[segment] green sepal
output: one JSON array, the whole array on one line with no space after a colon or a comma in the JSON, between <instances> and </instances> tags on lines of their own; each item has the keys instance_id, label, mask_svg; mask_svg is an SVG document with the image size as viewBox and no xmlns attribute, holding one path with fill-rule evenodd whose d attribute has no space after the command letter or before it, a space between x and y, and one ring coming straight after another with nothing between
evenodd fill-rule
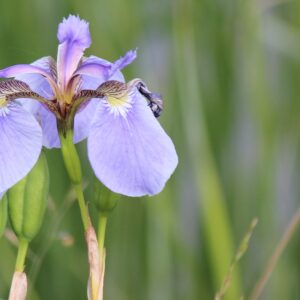
<instances>
[{"instance_id":1,"label":"green sepal","mask_svg":"<svg viewBox=\"0 0 300 300\"><path fill-rule=\"evenodd\" d=\"M7 207L7 198L5 194L1 200L0 198L0 238L1 238L6 227L7 221L7 214L8 216Z\"/></svg>"},{"instance_id":2,"label":"green sepal","mask_svg":"<svg viewBox=\"0 0 300 300\"><path fill-rule=\"evenodd\" d=\"M111 212L116 206L118 201L121 197L121 195L115 193L110 190L105 186L96 178L94 180L94 186L93 203L95 203L97 209L100 213L107 214Z\"/></svg>"},{"instance_id":3,"label":"green sepal","mask_svg":"<svg viewBox=\"0 0 300 300\"><path fill-rule=\"evenodd\" d=\"M14 231L18 238L30 241L33 239L38 232L41 226L45 211L49 192L49 172L46 158L44 153L41 154L36 164L26 177L20 181L7 192L8 202L8 208L11 224Z\"/></svg>"}]
</instances>

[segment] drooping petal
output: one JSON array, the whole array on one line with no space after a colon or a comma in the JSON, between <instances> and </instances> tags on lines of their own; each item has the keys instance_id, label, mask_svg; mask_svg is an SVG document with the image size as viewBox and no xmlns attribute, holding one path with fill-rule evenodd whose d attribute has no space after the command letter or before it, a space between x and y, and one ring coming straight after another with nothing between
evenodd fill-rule
<instances>
[{"instance_id":1,"label":"drooping petal","mask_svg":"<svg viewBox=\"0 0 300 300\"><path fill-rule=\"evenodd\" d=\"M76 113L74 123L74 143L77 143L87 138L87 137L89 133L92 121L98 105L99 103L99 99L91 99L89 102Z\"/></svg>"},{"instance_id":2,"label":"drooping petal","mask_svg":"<svg viewBox=\"0 0 300 300\"><path fill-rule=\"evenodd\" d=\"M57 126L57 121L56 116L52 113L43 105L38 103L38 106L36 111L35 116L40 125L42 129L43 135L43 146L44 146L49 149L55 148L59 148L60 147L60 143Z\"/></svg>"},{"instance_id":3,"label":"drooping petal","mask_svg":"<svg viewBox=\"0 0 300 300\"><path fill-rule=\"evenodd\" d=\"M78 143L88 137L92 122L98 105L100 100L96 98L93 98L83 105L78 111L75 116L74 125L74 143ZM83 75L82 90L94 90L98 88L104 81L98 79L100 78L91 77ZM120 71L118 71L112 76L112 80L117 80L121 82L125 81L124 77Z\"/></svg>"},{"instance_id":4,"label":"drooping petal","mask_svg":"<svg viewBox=\"0 0 300 300\"><path fill-rule=\"evenodd\" d=\"M103 102L98 106L94 121L91 128L88 139L88 156L95 173L99 180L114 192L129 196L134 196L153 195L159 193L177 166L178 160L174 146L171 140L162 128L147 105L145 98L134 88L133 94L127 102L127 107L119 107L119 113L108 103Z\"/></svg>"},{"instance_id":5,"label":"drooping petal","mask_svg":"<svg viewBox=\"0 0 300 300\"><path fill-rule=\"evenodd\" d=\"M77 75L81 75L82 82L81 87L82 90L91 90L96 89L104 82L110 80L115 80L121 82L125 82L125 79L123 75L120 70L132 62L136 57L136 50L130 50L124 56L119 59L114 63L111 63L101 58L95 56L91 56L85 60L76 72ZM74 142L77 143L83 140L88 136L93 118L98 104L100 99L91 99L83 108L79 110L75 117L74 128Z\"/></svg>"},{"instance_id":6,"label":"drooping petal","mask_svg":"<svg viewBox=\"0 0 300 300\"><path fill-rule=\"evenodd\" d=\"M40 95L31 90L28 84L22 81L16 80L8 80L0 82L0 115L3 115L3 111L8 111L6 104L13 99L17 99L17 102L21 104L24 109L34 115L44 130L43 134L43 138L45 141L45 146L51 148L57 146L57 141L58 137L57 133L55 116L42 104L33 99L37 98L44 101L46 103L48 100ZM19 98L21 97L32 97L30 98ZM41 91L38 87L37 90Z\"/></svg>"},{"instance_id":7,"label":"drooping petal","mask_svg":"<svg viewBox=\"0 0 300 300\"><path fill-rule=\"evenodd\" d=\"M51 112L42 104L31 99L19 99L18 101L23 107L26 110L36 117L36 119L40 125L42 129L43 139L43 146L49 149L56 148L60 148L60 142L57 127L57 123L56 116Z\"/></svg>"},{"instance_id":8,"label":"drooping petal","mask_svg":"<svg viewBox=\"0 0 300 300\"><path fill-rule=\"evenodd\" d=\"M98 105L100 101L99 99L91 99L84 105L78 111L75 116L74 125L74 143L77 143L85 139L88 135L90 130L91 124L93 119ZM100 85L108 79L104 79L82 75L82 90L93 90L97 89ZM120 71L116 71L112 77L107 77L111 80L116 80L121 82L125 82L124 76Z\"/></svg>"},{"instance_id":9,"label":"drooping petal","mask_svg":"<svg viewBox=\"0 0 300 300\"><path fill-rule=\"evenodd\" d=\"M57 127L56 117L45 107L40 103L34 100L27 98L22 98L17 100L27 111L32 113L36 118L42 128L43 136L43 146L50 149L60 147L60 143L58 134ZM39 74L24 74L16 76L17 79L22 81L29 85L32 90L39 94L48 99L52 99L54 97L54 93L48 81L44 77ZM51 57L44 57L32 63L32 65L37 66L44 69L46 72L51 73L53 78L57 77L56 76L56 72L54 62Z\"/></svg>"},{"instance_id":10,"label":"drooping petal","mask_svg":"<svg viewBox=\"0 0 300 300\"><path fill-rule=\"evenodd\" d=\"M58 82L63 89L65 89L70 79L74 73L77 68L80 61L83 55L84 50L89 47L91 43L91 39L89 29L89 25L86 21L82 20L77 16L70 15L67 19L63 19L62 23L60 23L57 36L60 43L59 48L58 46L57 62Z\"/></svg>"},{"instance_id":11,"label":"drooping petal","mask_svg":"<svg viewBox=\"0 0 300 300\"><path fill-rule=\"evenodd\" d=\"M33 114L36 118L40 125L42 129L43 135L43 146L49 149L61 147L57 126L57 121L55 115L52 113L42 104L30 99L22 99L21 103L25 109ZM99 99L91 99L87 105L75 115L74 126L74 144L78 143L87 138L90 129L91 121L95 113L97 106L99 102Z\"/></svg>"},{"instance_id":12,"label":"drooping petal","mask_svg":"<svg viewBox=\"0 0 300 300\"><path fill-rule=\"evenodd\" d=\"M31 90L31 88L25 83L21 81L13 79L8 79L10 80L6 80L0 81L0 108L5 107L7 103L12 101L13 100L19 99L23 97L29 97L36 100L41 102L48 103L46 99L40 95Z\"/></svg>"},{"instance_id":13,"label":"drooping petal","mask_svg":"<svg viewBox=\"0 0 300 300\"><path fill-rule=\"evenodd\" d=\"M29 172L36 162L39 156L42 146L42 134L41 129L38 123L32 115L26 111L19 104L10 104L0 110L0 142L1 140L0 149L0 192L3 192L12 186L24 177Z\"/></svg>"}]
</instances>

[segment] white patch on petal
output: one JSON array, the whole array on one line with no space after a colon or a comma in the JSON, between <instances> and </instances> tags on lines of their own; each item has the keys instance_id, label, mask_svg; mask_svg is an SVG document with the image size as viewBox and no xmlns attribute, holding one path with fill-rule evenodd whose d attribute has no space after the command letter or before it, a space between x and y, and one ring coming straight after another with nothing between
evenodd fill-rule
<instances>
[{"instance_id":1,"label":"white patch on petal","mask_svg":"<svg viewBox=\"0 0 300 300\"><path fill-rule=\"evenodd\" d=\"M108 109L109 113L113 114L114 116L118 116L120 115L125 118L128 112L132 107L132 101L130 95L126 95L120 98L116 98L112 96L107 96L104 101L104 104L107 109Z\"/></svg>"},{"instance_id":2,"label":"white patch on petal","mask_svg":"<svg viewBox=\"0 0 300 300\"><path fill-rule=\"evenodd\" d=\"M8 107L4 107L0 108L0 117L4 117L8 115L9 114L9 110Z\"/></svg>"}]
</instances>

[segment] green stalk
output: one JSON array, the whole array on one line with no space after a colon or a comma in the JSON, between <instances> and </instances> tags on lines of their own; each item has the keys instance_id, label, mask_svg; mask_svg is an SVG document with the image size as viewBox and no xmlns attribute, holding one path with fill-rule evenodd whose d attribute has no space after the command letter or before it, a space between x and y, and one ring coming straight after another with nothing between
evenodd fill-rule
<instances>
[{"instance_id":1,"label":"green stalk","mask_svg":"<svg viewBox=\"0 0 300 300\"><path fill-rule=\"evenodd\" d=\"M105 234L107 222L108 217L115 208L120 197L120 195L115 193L111 191L105 186L95 177L94 182L94 195L92 200L96 206L99 213L98 226L98 240L99 256L101 261L103 259L104 251Z\"/></svg>"},{"instance_id":2,"label":"green stalk","mask_svg":"<svg viewBox=\"0 0 300 300\"><path fill-rule=\"evenodd\" d=\"M87 207L85 203L84 195L83 192L82 185L81 183L79 184L74 185L75 190L79 206L83 225L85 232L88 228L89 222L89 215Z\"/></svg>"},{"instance_id":3,"label":"green stalk","mask_svg":"<svg viewBox=\"0 0 300 300\"><path fill-rule=\"evenodd\" d=\"M99 255L101 262L104 254L104 249L105 237L107 221L107 214L103 213L100 213L99 215L98 232L98 239Z\"/></svg>"},{"instance_id":4,"label":"green stalk","mask_svg":"<svg viewBox=\"0 0 300 300\"><path fill-rule=\"evenodd\" d=\"M19 272L23 272L25 267L25 261L28 248L29 243L28 241L24 239L20 239L19 241L18 252L16 261L15 270Z\"/></svg>"},{"instance_id":5,"label":"green stalk","mask_svg":"<svg viewBox=\"0 0 300 300\"><path fill-rule=\"evenodd\" d=\"M8 210L7 198L5 194L1 200L0 198L0 240L5 230L7 222Z\"/></svg>"},{"instance_id":6,"label":"green stalk","mask_svg":"<svg viewBox=\"0 0 300 300\"><path fill-rule=\"evenodd\" d=\"M85 231L87 231L89 223L89 215L87 207L85 203L82 185L82 178L81 165L79 157L73 141L73 137L74 135L72 130L68 130L64 133L60 132L61 149L63 158L69 177L75 188L76 195L78 200L83 226Z\"/></svg>"}]
</instances>

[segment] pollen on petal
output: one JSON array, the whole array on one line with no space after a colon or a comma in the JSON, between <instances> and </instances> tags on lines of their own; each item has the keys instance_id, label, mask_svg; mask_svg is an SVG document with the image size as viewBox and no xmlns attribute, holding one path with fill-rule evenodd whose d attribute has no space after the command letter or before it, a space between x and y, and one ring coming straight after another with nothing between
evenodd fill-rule
<instances>
[{"instance_id":1,"label":"pollen on petal","mask_svg":"<svg viewBox=\"0 0 300 300\"><path fill-rule=\"evenodd\" d=\"M7 102L5 98L0 98L0 108L2 108L6 106Z\"/></svg>"},{"instance_id":2,"label":"pollen on petal","mask_svg":"<svg viewBox=\"0 0 300 300\"><path fill-rule=\"evenodd\" d=\"M8 103L5 98L0 98L0 117L3 116L7 115L9 112L9 110L7 106L8 106Z\"/></svg>"},{"instance_id":3,"label":"pollen on petal","mask_svg":"<svg viewBox=\"0 0 300 300\"><path fill-rule=\"evenodd\" d=\"M62 43L66 41L71 42L75 42L79 44L83 47L88 48L91 44L91 39L89 29L89 23L84 20L80 20L79 16L70 15L68 18L64 18L62 22L59 25L57 36L60 43Z\"/></svg>"},{"instance_id":4,"label":"pollen on petal","mask_svg":"<svg viewBox=\"0 0 300 300\"><path fill-rule=\"evenodd\" d=\"M128 88L127 84L114 80L110 80L102 84L97 90L105 96L102 102L108 111L116 116L120 115L125 117L127 113L132 107L132 103L136 89Z\"/></svg>"}]
</instances>

